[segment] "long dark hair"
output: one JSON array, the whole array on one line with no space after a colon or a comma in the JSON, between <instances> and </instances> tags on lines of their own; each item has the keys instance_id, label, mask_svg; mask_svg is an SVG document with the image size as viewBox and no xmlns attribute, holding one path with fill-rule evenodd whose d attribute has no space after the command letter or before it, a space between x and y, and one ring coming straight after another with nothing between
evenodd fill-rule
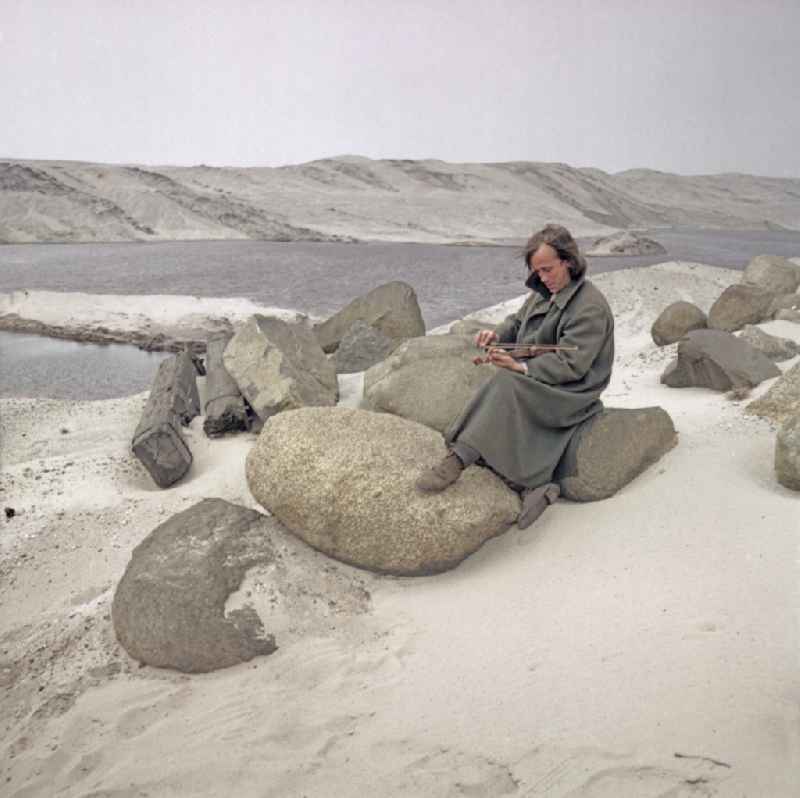
<instances>
[{"instance_id":1,"label":"long dark hair","mask_svg":"<svg viewBox=\"0 0 800 798\"><path fill-rule=\"evenodd\" d=\"M587 268L587 262L581 253L575 240L565 227L554 224L548 224L541 230L531 236L525 247L523 256L526 266L530 268L530 260L534 253L544 244L551 245L560 259L567 262L570 275L574 281L585 275Z\"/></svg>"}]
</instances>

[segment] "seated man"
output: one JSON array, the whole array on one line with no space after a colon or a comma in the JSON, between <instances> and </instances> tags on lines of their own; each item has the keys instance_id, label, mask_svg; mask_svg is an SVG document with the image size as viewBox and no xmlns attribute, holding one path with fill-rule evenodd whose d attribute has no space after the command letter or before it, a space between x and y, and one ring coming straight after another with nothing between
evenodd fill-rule
<instances>
[{"instance_id":1,"label":"seated man","mask_svg":"<svg viewBox=\"0 0 800 798\"><path fill-rule=\"evenodd\" d=\"M476 393L444 435L450 454L420 477L416 487L423 492L439 492L457 480L465 467L481 459L504 479L523 491L523 509L517 525L527 527L559 494L558 485L552 484L553 474L579 424L603 409L599 396L609 383L614 355L614 320L608 304L601 292L585 278L587 265L570 233L559 225L548 225L529 239L523 256L529 272L526 284L532 292L518 312L507 318L496 331L482 330L476 337L476 345L483 347L496 343L564 346L564 350L539 352L527 362L516 359L501 348L489 348L488 359L498 370Z\"/></svg>"}]
</instances>

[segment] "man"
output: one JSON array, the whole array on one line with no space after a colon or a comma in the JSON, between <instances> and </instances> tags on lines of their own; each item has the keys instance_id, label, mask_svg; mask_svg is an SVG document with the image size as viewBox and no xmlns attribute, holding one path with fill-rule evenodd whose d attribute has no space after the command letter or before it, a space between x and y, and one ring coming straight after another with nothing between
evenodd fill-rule
<instances>
[{"instance_id":1,"label":"man","mask_svg":"<svg viewBox=\"0 0 800 798\"><path fill-rule=\"evenodd\" d=\"M480 460L523 492L523 508L517 525L525 529L559 494L559 486L550 481L578 425L603 409L599 396L609 383L614 355L614 320L608 304L601 292L585 278L587 265L570 233L563 227L550 224L530 238L523 254L529 272L526 284L532 292L518 312L508 317L495 331L483 330L476 335L476 344L482 348L497 343L565 346L563 351L541 351L525 363L499 348L489 348L488 360L497 367L497 372L479 389L444 435L450 451L440 463L423 473L416 485L423 492L440 492L457 480L464 468Z\"/></svg>"}]
</instances>

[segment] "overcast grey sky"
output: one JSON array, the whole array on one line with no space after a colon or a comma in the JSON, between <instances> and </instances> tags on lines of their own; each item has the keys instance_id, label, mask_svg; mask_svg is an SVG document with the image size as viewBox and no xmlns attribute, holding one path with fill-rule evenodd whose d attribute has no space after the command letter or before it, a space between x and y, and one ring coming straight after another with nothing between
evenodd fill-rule
<instances>
[{"instance_id":1,"label":"overcast grey sky","mask_svg":"<svg viewBox=\"0 0 800 798\"><path fill-rule=\"evenodd\" d=\"M0 0L0 156L160 164L277 165L348 153L372 157L437 158L452 161L554 160L613 171L640 166L683 173L742 172L800 178L800 1L794 0L596 0L461 2L438 0L292 0L205 2L201 0L96 0Z\"/></svg>"}]
</instances>

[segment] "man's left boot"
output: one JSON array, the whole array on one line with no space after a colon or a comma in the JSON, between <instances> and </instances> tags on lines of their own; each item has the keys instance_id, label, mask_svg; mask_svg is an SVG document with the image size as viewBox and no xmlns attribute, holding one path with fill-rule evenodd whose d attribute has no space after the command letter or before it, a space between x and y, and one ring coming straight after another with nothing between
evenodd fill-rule
<instances>
[{"instance_id":1,"label":"man's left boot","mask_svg":"<svg viewBox=\"0 0 800 798\"><path fill-rule=\"evenodd\" d=\"M454 452L450 452L446 457L434 466L426 470L418 479L415 484L417 490L427 493L440 492L457 481L464 469L463 463Z\"/></svg>"},{"instance_id":2,"label":"man's left boot","mask_svg":"<svg viewBox=\"0 0 800 798\"><path fill-rule=\"evenodd\" d=\"M560 486L555 483L549 483L536 488L526 491L523 496L523 506L517 521L517 527L520 529L525 529L531 525L544 511L547 507L555 501L560 495Z\"/></svg>"}]
</instances>

